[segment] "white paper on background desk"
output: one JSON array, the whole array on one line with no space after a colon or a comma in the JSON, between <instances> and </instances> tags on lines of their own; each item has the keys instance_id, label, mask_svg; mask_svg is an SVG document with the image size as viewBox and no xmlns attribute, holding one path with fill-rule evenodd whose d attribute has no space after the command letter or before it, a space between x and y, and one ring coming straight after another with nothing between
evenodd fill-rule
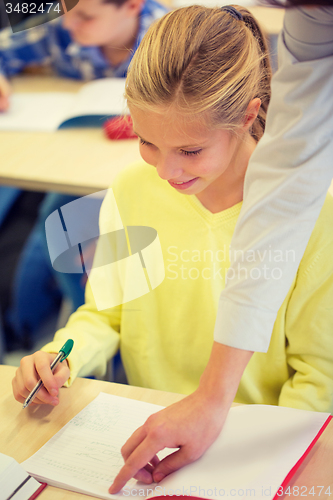
<instances>
[{"instance_id":1,"label":"white paper on background desk","mask_svg":"<svg viewBox=\"0 0 333 500\"><path fill-rule=\"evenodd\" d=\"M22 464L29 473L39 480L58 486L106 499L115 497L154 496L167 494L190 495L221 500L222 497L231 496L236 499L247 498L246 490L253 490L251 496L258 498L273 499L279 487L289 472L303 455L330 415L275 406L255 405L236 406L230 410L227 420L220 436L203 457L166 478L158 485L146 486L131 479L121 494L111 496L106 492L123 463L120 448L135 429L141 425L151 413L158 411L162 407L102 393L76 416L34 455Z\"/></svg>"},{"instance_id":2,"label":"white paper on background desk","mask_svg":"<svg viewBox=\"0 0 333 500\"><path fill-rule=\"evenodd\" d=\"M51 132L56 130L62 122L67 110L73 105L73 99L75 95L71 93L53 92L45 93L14 93L10 99L10 106L8 111L0 114L0 130L7 131L40 131Z\"/></svg>"},{"instance_id":3,"label":"white paper on background desk","mask_svg":"<svg viewBox=\"0 0 333 500\"><path fill-rule=\"evenodd\" d=\"M118 116L127 111L124 98L125 78L104 78L87 83L76 93L63 92L13 93L10 98L9 110L0 114L0 130L7 131L40 131L50 132L55 131L65 122L74 118L90 116Z\"/></svg>"}]
</instances>

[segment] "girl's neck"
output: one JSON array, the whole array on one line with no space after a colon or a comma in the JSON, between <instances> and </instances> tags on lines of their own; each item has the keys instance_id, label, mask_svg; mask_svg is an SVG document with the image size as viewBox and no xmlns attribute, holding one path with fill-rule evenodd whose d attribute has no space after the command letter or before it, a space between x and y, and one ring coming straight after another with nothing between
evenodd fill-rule
<instances>
[{"instance_id":1,"label":"girl's neck","mask_svg":"<svg viewBox=\"0 0 333 500\"><path fill-rule=\"evenodd\" d=\"M213 213L218 213L230 208L243 200L243 191L245 175L249 160L257 144L251 135L245 139L240 141L238 149L230 166L215 182L200 193L196 195L198 199L206 209Z\"/></svg>"}]
</instances>

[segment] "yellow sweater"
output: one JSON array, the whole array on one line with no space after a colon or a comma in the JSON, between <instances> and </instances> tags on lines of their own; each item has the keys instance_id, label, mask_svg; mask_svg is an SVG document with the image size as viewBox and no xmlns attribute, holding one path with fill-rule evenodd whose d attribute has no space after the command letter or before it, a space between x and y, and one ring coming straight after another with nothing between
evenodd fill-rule
<instances>
[{"instance_id":1,"label":"yellow sweater","mask_svg":"<svg viewBox=\"0 0 333 500\"><path fill-rule=\"evenodd\" d=\"M71 371L70 384L77 375L95 374L100 376L105 373L107 361L120 349L123 362L129 383L133 385L186 394L193 392L207 363L213 342L213 333L219 295L224 286L226 270L229 266L229 247L242 203L214 215L203 207L196 197L180 194L159 177L153 167L141 163L128 168L117 177L113 190L124 226L149 226L156 229L161 243L165 267L165 278L161 284L148 293L121 306L101 311L97 310L89 283L86 289L86 303L73 314L65 328L57 332L54 341L43 348L48 352L57 352L66 339L73 338L75 345L69 360ZM333 412L333 199L328 196L316 225L292 286L280 309L275 324L268 352L254 354L243 375L235 401L243 403L273 404L313 410ZM106 232L112 204L108 194L102 206L100 218L101 229ZM293 257L293 252L283 255L271 248L271 257L276 263L276 271L272 279L278 279L279 260Z\"/></svg>"}]
</instances>

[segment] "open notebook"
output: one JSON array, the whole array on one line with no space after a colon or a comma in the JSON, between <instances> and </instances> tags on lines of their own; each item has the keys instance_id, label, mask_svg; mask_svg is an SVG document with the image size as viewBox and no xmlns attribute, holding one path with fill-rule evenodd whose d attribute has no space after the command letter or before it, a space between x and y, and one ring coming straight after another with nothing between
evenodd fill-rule
<instances>
[{"instance_id":1,"label":"open notebook","mask_svg":"<svg viewBox=\"0 0 333 500\"><path fill-rule=\"evenodd\" d=\"M279 488L291 474L332 418L329 414L319 413L274 406L254 405L237 406L231 409L224 427L218 439L200 459L164 479L161 483L147 486L132 479L118 495L109 495L108 489L123 463L120 448L135 429L143 423L149 415L159 410L159 406L116 396L100 393L98 397L94 400L67 424L36 453L21 465L37 479L52 485L106 499L138 496L187 495L221 500L221 496L231 496L236 500L250 495L256 498L274 499Z\"/></svg>"},{"instance_id":2,"label":"open notebook","mask_svg":"<svg viewBox=\"0 0 333 500\"><path fill-rule=\"evenodd\" d=\"M105 78L86 83L78 93L56 92L28 93L14 93L10 99L10 106L8 111L0 114L0 130L9 131L44 131L48 132L67 127L101 127L106 119L124 114L127 110L124 97L125 83L125 78Z\"/></svg>"}]
</instances>

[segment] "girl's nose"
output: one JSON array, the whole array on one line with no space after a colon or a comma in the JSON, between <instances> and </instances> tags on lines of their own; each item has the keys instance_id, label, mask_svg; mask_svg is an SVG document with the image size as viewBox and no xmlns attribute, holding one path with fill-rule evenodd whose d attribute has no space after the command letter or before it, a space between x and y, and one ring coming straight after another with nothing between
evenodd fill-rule
<instances>
[{"instance_id":1,"label":"girl's nose","mask_svg":"<svg viewBox=\"0 0 333 500\"><path fill-rule=\"evenodd\" d=\"M178 165L176 160L167 156L160 155L156 163L156 167L158 175L164 180L175 180L182 175L183 171L181 167Z\"/></svg>"}]
</instances>

